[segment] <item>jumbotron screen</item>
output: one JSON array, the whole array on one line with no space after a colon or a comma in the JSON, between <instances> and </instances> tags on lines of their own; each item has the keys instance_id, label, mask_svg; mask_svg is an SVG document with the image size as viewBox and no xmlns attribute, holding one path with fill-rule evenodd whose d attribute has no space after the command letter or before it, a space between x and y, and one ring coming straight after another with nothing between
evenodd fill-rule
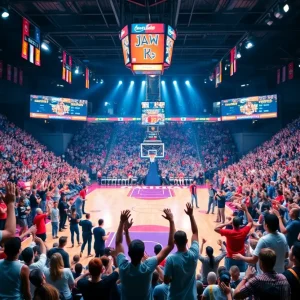
<instances>
[{"instance_id":1,"label":"jumbotron screen","mask_svg":"<svg viewBox=\"0 0 300 300\"><path fill-rule=\"evenodd\" d=\"M277 94L274 95L256 96L250 97L231 99L221 101L221 109L222 121L227 121L249 119L256 119L277 118Z\"/></svg>"},{"instance_id":2,"label":"jumbotron screen","mask_svg":"<svg viewBox=\"0 0 300 300\"><path fill-rule=\"evenodd\" d=\"M34 95L30 95L30 118L56 119L67 120L86 121L87 117L88 101L84 100L65 98L48 96Z\"/></svg>"},{"instance_id":3,"label":"jumbotron screen","mask_svg":"<svg viewBox=\"0 0 300 300\"><path fill-rule=\"evenodd\" d=\"M142 125L164 125L165 123L165 102L142 102Z\"/></svg>"}]
</instances>

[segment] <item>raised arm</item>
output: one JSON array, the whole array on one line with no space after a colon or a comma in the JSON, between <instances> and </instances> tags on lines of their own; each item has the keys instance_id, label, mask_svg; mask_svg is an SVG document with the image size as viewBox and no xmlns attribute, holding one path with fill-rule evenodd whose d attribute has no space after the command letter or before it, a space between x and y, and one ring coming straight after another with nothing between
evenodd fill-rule
<instances>
[{"instance_id":1,"label":"raised arm","mask_svg":"<svg viewBox=\"0 0 300 300\"><path fill-rule=\"evenodd\" d=\"M2 240L4 240L15 236L16 228L16 227L15 206L14 208L16 198L15 193L16 193L15 186L13 183L8 182L6 185L6 194L4 200L7 206L7 217L5 227L3 231L2 232Z\"/></svg>"},{"instance_id":2,"label":"raised arm","mask_svg":"<svg viewBox=\"0 0 300 300\"><path fill-rule=\"evenodd\" d=\"M186 210L184 210L187 215L189 216L191 225L192 235L191 242L196 241L198 242L199 238L198 237L198 228L195 219L193 215L193 209L191 204L189 203L187 203L186 206Z\"/></svg>"},{"instance_id":3,"label":"raised arm","mask_svg":"<svg viewBox=\"0 0 300 300\"><path fill-rule=\"evenodd\" d=\"M280 232L284 234L288 233L287 232L287 230L284 224L281 216L278 210L273 209L272 211L274 215L276 215L278 217L279 221Z\"/></svg>"},{"instance_id":4,"label":"raised arm","mask_svg":"<svg viewBox=\"0 0 300 300\"><path fill-rule=\"evenodd\" d=\"M203 238L202 237L202 241L200 249L200 254L201 256L203 251L204 245L206 242L207 241Z\"/></svg>"},{"instance_id":5,"label":"raised arm","mask_svg":"<svg viewBox=\"0 0 300 300\"><path fill-rule=\"evenodd\" d=\"M170 224L169 231L168 245L165 247L158 253L157 258L158 264L160 264L168 255L173 249L174 247L174 242L175 226L173 218L173 215L170 209L164 209L165 217L163 214L162 217L169 221L169 226Z\"/></svg>"},{"instance_id":6,"label":"raised arm","mask_svg":"<svg viewBox=\"0 0 300 300\"><path fill-rule=\"evenodd\" d=\"M227 226L231 225L232 223L232 219L230 218L231 219L227 222L223 224L218 225L214 230L215 232L220 233L220 230Z\"/></svg>"},{"instance_id":7,"label":"raised arm","mask_svg":"<svg viewBox=\"0 0 300 300\"><path fill-rule=\"evenodd\" d=\"M123 230L125 222L128 221L128 220L131 215L129 210L124 210L126 211L122 211L120 216L120 220L116 235L116 248L115 246L116 255L118 255L120 253L124 253L124 249L122 244L123 240Z\"/></svg>"},{"instance_id":8,"label":"raised arm","mask_svg":"<svg viewBox=\"0 0 300 300\"><path fill-rule=\"evenodd\" d=\"M253 221L252 217L249 212L247 206L245 204L241 204L241 209L245 212L248 222L247 226L248 226L252 227L253 225Z\"/></svg>"},{"instance_id":9,"label":"raised arm","mask_svg":"<svg viewBox=\"0 0 300 300\"><path fill-rule=\"evenodd\" d=\"M127 246L129 247L130 243L131 243L131 239L129 234L129 230L133 224L133 219L131 219L129 223L128 219L126 223L125 221L124 228L124 232Z\"/></svg>"}]
</instances>

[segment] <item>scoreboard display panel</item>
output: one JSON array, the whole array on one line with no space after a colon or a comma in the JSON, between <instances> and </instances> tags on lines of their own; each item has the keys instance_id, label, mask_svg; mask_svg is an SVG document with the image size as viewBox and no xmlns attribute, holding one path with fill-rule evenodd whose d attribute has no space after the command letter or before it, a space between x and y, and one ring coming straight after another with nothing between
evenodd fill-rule
<instances>
[{"instance_id":1,"label":"scoreboard display panel","mask_svg":"<svg viewBox=\"0 0 300 300\"><path fill-rule=\"evenodd\" d=\"M227 121L247 119L254 119L277 118L277 94L274 95L256 96L250 97L231 99L221 101L221 115L222 121Z\"/></svg>"},{"instance_id":2,"label":"scoreboard display panel","mask_svg":"<svg viewBox=\"0 0 300 300\"><path fill-rule=\"evenodd\" d=\"M165 123L165 102L142 102L142 125L149 125L147 126L154 125L164 125Z\"/></svg>"},{"instance_id":3,"label":"scoreboard display panel","mask_svg":"<svg viewBox=\"0 0 300 300\"><path fill-rule=\"evenodd\" d=\"M55 119L66 120L87 121L88 100L83 100L57 97L36 95L30 95L30 118Z\"/></svg>"}]
</instances>

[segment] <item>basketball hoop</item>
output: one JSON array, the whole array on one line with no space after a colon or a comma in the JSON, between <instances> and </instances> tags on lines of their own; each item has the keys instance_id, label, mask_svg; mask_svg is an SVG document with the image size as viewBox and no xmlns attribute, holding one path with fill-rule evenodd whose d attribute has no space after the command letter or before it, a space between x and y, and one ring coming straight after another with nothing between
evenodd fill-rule
<instances>
[{"instance_id":1,"label":"basketball hoop","mask_svg":"<svg viewBox=\"0 0 300 300\"><path fill-rule=\"evenodd\" d=\"M149 154L150 162L152 163L156 162L155 161L156 154L152 153L154 154Z\"/></svg>"}]
</instances>

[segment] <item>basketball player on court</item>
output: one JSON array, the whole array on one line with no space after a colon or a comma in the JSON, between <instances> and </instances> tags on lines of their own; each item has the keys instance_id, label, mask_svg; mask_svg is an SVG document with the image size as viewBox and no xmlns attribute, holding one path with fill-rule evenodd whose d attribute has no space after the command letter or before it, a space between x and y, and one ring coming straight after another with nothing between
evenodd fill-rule
<instances>
[{"instance_id":1,"label":"basketball player on court","mask_svg":"<svg viewBox=\"0 0 300 300\"><path fill-rule=\"evenodd\" d=\"M190 185L191 199L191 203L193 208L193 203L195 199L195 201L196 207L199 208L197 198L197 187L195 179L192 184Z\"/></svg>"}]
</instances>

